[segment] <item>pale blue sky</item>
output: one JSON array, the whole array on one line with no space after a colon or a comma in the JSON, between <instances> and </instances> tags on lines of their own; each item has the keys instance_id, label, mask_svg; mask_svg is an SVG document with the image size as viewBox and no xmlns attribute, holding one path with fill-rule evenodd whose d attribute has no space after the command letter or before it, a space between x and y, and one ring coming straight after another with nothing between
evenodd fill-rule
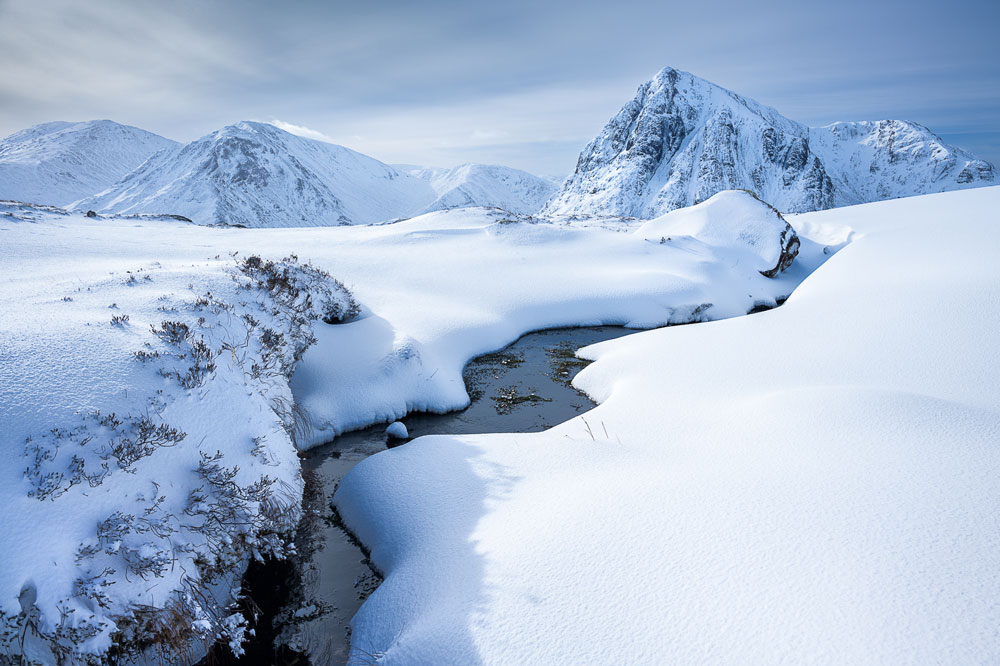
<instances>
[{"instance_id":1,"label":"pale blue sky","mask_svg":"<svg viewBox=\"0 0 1000 666\"><path fill-rule=\"evenodd\" d=\"M815 126L838 120L901 118L923 123L947 140L1000 164L1000 1L805 3L577 1L431 2L275 2L203 0L145 0L78 2L71 0L0 0L0 136L44 121L109 118L185 141L241 119L276 120L302 127L383 160L445 166L467 161L499 163L560 177L571 170L580 149L635 92L636 87L666 64L685 70L773 106L790 118Z\"/></svg>"}]
</instances>

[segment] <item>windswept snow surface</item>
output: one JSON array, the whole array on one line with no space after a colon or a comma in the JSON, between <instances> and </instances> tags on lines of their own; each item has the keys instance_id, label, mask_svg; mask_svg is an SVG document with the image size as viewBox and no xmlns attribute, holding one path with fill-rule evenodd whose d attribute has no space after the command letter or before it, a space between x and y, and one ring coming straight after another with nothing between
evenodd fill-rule
<instances>
[{"instance_id":1,"label":"windswept snow surface","mask_svg":"<svg viewBox=\"0 0 1000 666\"><path fill-rule=\"evenodd\" d=\"M287 419L292 395L311 418L296 443L304 448L346 429L394 419L414 409L450 410L468 403L460 370L472 356L504 346L528 330L558 326L609 323L646 327L740 315L760 304L774 305L847 237L843 228L814 229L792 268L773 279L764 278L731 242L716 245L689 238L675 245L648 240L638 233L544 223L488 209L448 210L387 226L249 230L205 227L173 221L100 218L9 204L0 220L3 243L0 336L0 498L4 508L0 595L7 649L17 652L23 625L32 622L25 650L40 661L53 662L42 633L81 653L107 650L114 629L138 628L154 606L180 608L196 619L195 635L221 633L237 641L241 628L226 606L246 556L282 550L277 533L293 522L302 485ZM303 358L290 384L275 370L294 361L289 348L306 330L290 321L280 293L266 294L245 286L228 252L280 257L294 253L345 282L364 307L358 319L342 324L311 323L317 342ZM361 474L352 480L351 520L372 543L371 523L361 521L358 508L388 509ZM453 462L424 477L471 510L478 510L477 494L461 496L466 477L444 478ZM398 620L415 610L399 599L394 577L380 595L395 607L385 625L410 630ZM205 597L198 561L222 560L212 593ZM461 557L454 572L439 578L442 591L473 582ZM176 428L185 438L162 432L150 449L126 444L151 440L148 425ZM773 340L775 363L785 363L786 335ZM388 647L363 620L359 627L363 640ZM426 513L410 527L438 525L438 517ZM740 194L749 209L772 214L748 195ZM388 475L393 456L369 468ZM383 546L376 543L380 566L390 569ZM170 322L184 322L191 335L178 335ZM273 479L270 496L258 491L265 478ZM430 499L413 487L415 506ZM409 480L383 496L397 498ZM440 525L454 525L447 510ZM445 440L446 448L471 446ZM391 536L395 518L383 525Z\"/></svg>"},{"instance_id":2,"label":"windswept snow surface","mask_svg":"<svg viewBox=\"0 0 1000 666\"><path fill-rule=\"evenodd\" d=\"M588 347L581 354L595 360L574 382L601 406L552 430L538 434L424 437L361 462L344 479L335 498L344 521L367 546L386 579L353 620L353 648L386 664L650 664L671 663L980 664L1000 662L1000 529L1000 368L995 351L1000 347L1000 187L896 200L797 216L789 220L803 236L848 224L854 240L804 281L782 308L746 317L646 332ZM583 307L561 306L565 321L584 322ZM596 303L600 296L576 274L567 276ZM607 254L616 255L623 236L608 240ZM623 263L607 277L622 287ZM647 271L640 257L629 258L634 271Z\"/></svg>"},{"instance_id":3,"label":"windswept snow surface","mask_svg":"<svg viewBox=\"0 0 1000 666\"><path fill-rule=\"evenodd\" d=\"M50 122L17 132L0 141L0 199L9 199L32 203L62 206L105 189L137 167L156 152L176 146L175 142L147 131L106 120L84 122Z\"/></svg>"}]
</instances>

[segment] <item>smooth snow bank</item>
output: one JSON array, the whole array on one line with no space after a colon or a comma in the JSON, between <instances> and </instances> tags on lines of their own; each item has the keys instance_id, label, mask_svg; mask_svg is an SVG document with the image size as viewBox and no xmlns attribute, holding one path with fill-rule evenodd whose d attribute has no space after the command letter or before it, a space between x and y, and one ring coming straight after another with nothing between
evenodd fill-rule
<instances>
[{"instance_id":1,"label":"smooth snow bank","mask_svg":"<svg viewBox=\"0 0 1000 666\"><path fill-rule=\"evenodd\" d=\"M800 234L846 224L856 231L853 242L804 281L783 307L753 316L646 332L588 347L581 354L596 360L574 382L603 404L585 415L538 434L424 437L361 462L343 481L335 499L344 521L367 546L386 579L353 620L353 648L386 664L719 663L979 664L1000 662L1000 530L1000 362L1000 264L1000 187L876 203L791 218Z\"/></svg>"},{"instance_id":2,"label":"smooth snow bank","mask_svg":"<svg viewBox=\"0 0 1000 666\"><path fill-rule=\"evenodd\" d=\"M733 252L736 256L747 255L754 267L766 275L784 270L798 252L799 242L789 224L778 211L747 191L726 190L697 205L673 211L641 226L635 233L649 240L658 240L663 243L674 242L674 238L693 237L709 245Z\"/></svg>"}]
</instances>

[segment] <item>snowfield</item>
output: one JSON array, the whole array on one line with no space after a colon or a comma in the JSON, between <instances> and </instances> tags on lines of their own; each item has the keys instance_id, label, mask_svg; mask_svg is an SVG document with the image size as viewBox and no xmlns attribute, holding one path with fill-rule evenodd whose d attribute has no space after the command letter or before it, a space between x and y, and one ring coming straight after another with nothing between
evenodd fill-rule
<instances>
[{"instance_id":1,"label":"snowfield","mask_svg":"<svg viewBox=\"0 0 1000 666\"><path fill-rule=\"evenodd\" d=\"M805 214L784 220L747 192L729 192L647 223L616 219L554 223L487 208L442 211L385 226L276 229L209 228L170 220L87 217L10 203L0 205L0 308L0 482L5 540L0 561L0 637L7 652L49 663L93 660L113 643L157 656L178 628L190 654L219 637L238 646L245 629L234 600L248 558L282 555L298 515L302 484L296 453L348 429L395 420L414 410L446 411L468 404L460 370L468 360L538 328L617 323L637 328L710 321L647 332L585 349L594 362L575 381L602 406L544 434L420 438L364 461L346 477L336 497L340 512L387 578L353 621L355 656L385 663L559 663L989 662L999 658L997 490L998 376L998 187ZM769 279L767 273L797 248L791 267ZM737 316L773 306L792 293L784 307L747 317ZM740 222L727 234L717 215Z\"/></svg>"},{"instance_id":2,"label":"snowfield","mask_svg":"<svg viewBox=\"0 0 1000 666\"><path fill-rule=\"evenodd\" d=\"M574 382L601 403L598 409L538 434L424 437L361 462L345 477L336 497L342 517L367 546L386 579L353 620L353 649L385 664L718 663L984 664L1000 662L1000 529L1000 368L995 351L1000 343L1000 269L995 259L1000 248L1000 187L862 205L790 218L796 229L849 225L854 240L804 282L781 308L751 316L640 333L582 350L594 362Z\"/></svg>"},{"instance_id":3,"label":"snowfield","mask_svg":"<svg viewBox=\"0 0 1000 666\"><path fill-rule=\"evenodd\" d=\"M2 206L3 270L0 383L6 545L0 577L4 644L8 651L48 663L102 654L114 643L124 650L168 650L178 625L182 645L225 639L238 646L245 628L234 604L241 572L250 557L281 556L298 516L302 485L295 447L307 448L349 428L393 420L415 409L447 411L468 403L460 371L471 356L503 346L530 329L578 324L614 323L645 327L721 318L776 304L844 239L844 232L818 243L803 238L798 261L778 277L769 280L759 270L761 246L786 244L785 225L766 204L737 191L719 197L759 229L772 228L754 243L706 242L687 236L661 242L618 220L573 227L487 209L438 212L388 226L273 230L209 228L172 220L97 218L8 202ZM360 308L341 284L321 271L328 270L350 288Z\"/></svg>"}]
</instances>

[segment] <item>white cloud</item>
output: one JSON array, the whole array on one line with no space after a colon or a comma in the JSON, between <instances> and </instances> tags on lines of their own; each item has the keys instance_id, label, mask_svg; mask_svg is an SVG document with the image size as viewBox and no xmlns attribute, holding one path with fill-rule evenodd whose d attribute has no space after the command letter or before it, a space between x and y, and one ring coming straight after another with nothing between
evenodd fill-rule
<instances>
[{"instance_id":1,"label":"white cloud","mask_svg":"<svg viewBox=\"0 0 1000 666\"><path fill-rule=\"evenodd\" d=\"M290 123L277 119L273 119L265 122L292 134L306 138L322 141L330 143L335 143L334 139L319 131L305 126Z\"/></svg>"}]
</instances>

